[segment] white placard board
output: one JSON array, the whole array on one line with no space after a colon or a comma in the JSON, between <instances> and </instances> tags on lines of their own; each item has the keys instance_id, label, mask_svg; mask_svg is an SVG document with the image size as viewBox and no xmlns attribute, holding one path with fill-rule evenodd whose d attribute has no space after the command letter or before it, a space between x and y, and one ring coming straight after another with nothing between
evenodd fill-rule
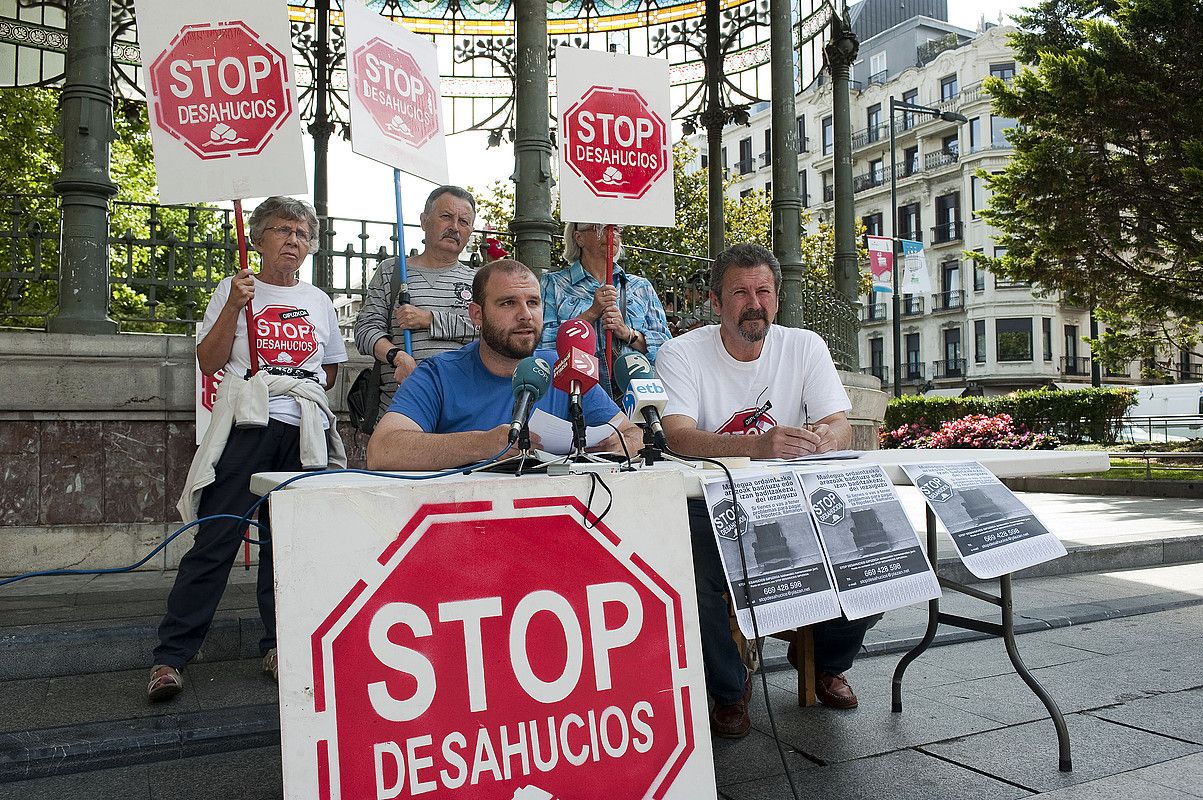
<instances>
[{"instance_id":1,"label":"white placard board","mask_svg":"<svg viewBox=\"0 0 1203 800\"><path fill-rule=\"evenodd\" d=\"M160 202L173 204L307 193L308 189L292 60L292 51L287 4L282 0L207 0L201 4L172 0L135 0L135 6Z\"/></svg>"},{"instance_id":2,"label":"white placard board","mask_svg":"<svg viewBox=\"0 0 1203 800\"><path fill-rule=\"evenodd\" d=\"M716 797L683 478L677 473L605 476L614 501L600 523L582 525L590 488L589 476L446 479L370 486L301 481L272 496L284 787L289 800L434 797L450 800L665 798L669 800L708 800ZM595 496L593 511L601 514L606 504Z\"/></svg>"},{"instance_id":3,"label":"white placard board","mask_svg":"<svg viewBox=\"0 0 1203 800\"><path fill-rule=\"evenodd\" d=\"M568 221L672 227L675 223L669 66L667 59L649 58L566 47L556 48L559 124L559 182L562 219Z\"/></svg>"},{"instance_id":4,"label":"white placard board","mask_svg":"<svg viewBox=\"0 0 1203 800\"><path fill-rule=\"evenodd\" d=\"M359 154L438 184L445 184L448 180L446 147L436 47L433 42L415 34L368 9L356 0L345 0L352 149Z\"/></svg>"}]
</instances>

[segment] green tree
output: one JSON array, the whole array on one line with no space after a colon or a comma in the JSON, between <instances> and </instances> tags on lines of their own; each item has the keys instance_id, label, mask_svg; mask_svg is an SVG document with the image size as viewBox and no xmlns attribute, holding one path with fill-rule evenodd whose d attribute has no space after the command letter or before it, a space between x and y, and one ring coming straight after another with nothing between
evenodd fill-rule
<instances>
[{"instance_id":1,"label":"green tree","mask_svg":"<svg viewBox=\"0 0 1203 800\"><path fill-rule=\"evenodd\" d=\"M110 220L110 269L112 286L110 312L126 331L183 332L190 326L154 320L197 317L204 310L213 284L233 268L228 246L230 236L219 209L157 207L157 188L146 107L143 103L121 102L113 119L115 135L111 148L110 173L118 189ZM52 184L62 170L62 144L57 132L59 91L41 88L12 88L0 90L0 135L14 146L0 150L0 194L5 195L5 229L16 235L0 240L0 257L9 268L0 285L9 304L5 307L0 324L38 327L57 304L57 288L59 211Z\"/></svg>"},{"instance_id":2,"label":"green tree","mask_svg":"<svg viewBox=\"0 0 1203 800\"><path fill-rule=\"evenodd\" d=\"M1198 346L1198 326L1203 319L1203 107L1198 98L1203 75L1203 5L1197 0L1044 0L1018 19L1021 30L1010 38L1018 58L1032 67L1023 70L1011 85L992 78L984 84L995 100L995 113L1016 119L1019 126L1009 134L1016 153L1002 173L986 177L994 194L984 217L1001 231L997 244L1008 248L1001 259L978 258L1003 277L1032 281L1063 294L1068 301L1095 308L1109 330L1095 354L1108 364L1145 356L1147 371L1165 372L1150 356Z\"/></svg>"}]
</instances>

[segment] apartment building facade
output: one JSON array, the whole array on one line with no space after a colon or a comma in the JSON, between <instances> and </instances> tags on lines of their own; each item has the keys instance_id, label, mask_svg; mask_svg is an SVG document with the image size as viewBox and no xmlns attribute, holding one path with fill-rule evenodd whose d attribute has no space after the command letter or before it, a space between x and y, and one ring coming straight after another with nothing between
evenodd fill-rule
<instances>
[{"instance_id":1,"label":"apartment building facade","mask_svg":"<svg viewBox=\"0 0 1203 800\"><path fill-rule=\"evenodd\" d=\"M989 199L984 179L977 175L1002 170L1013 152L1005 133L1015 122L996 115L981 82L991 75L1010 81L1019 67L1005 37L1015 29L996 25L975 33L931 17L915 16L864 40L852 73L851 105L855 210L867 233L922 241L932 293L901 297L900 374L894 375L893 306L889 292L863 297L859 343L861 366L888 387L897 379L903 392L1002 394L1022 387L1090 385L1089 309L1067 305L1057 294L995 276L972 260L970 252L1001 255L993 229L980 216ZM819 80L797 97L797 120L801 149L798 161L800 191L812 217L811 231L833 215L834 151L830 81ZM730 126L724 133L725 169L737 179L728 190L737 195L758 189L771 193L771 114L767 103L752 109L748 126ZM890 164L889 98L964 115L969 122L946 122L936 116L898 111L895 120L898 230L893 231L890 196ZM1138 383L1139 363L1103 374L1108 384ZM1201 367L1187 363L1178 366L1196 373Z\"/></svg>"}]
</instances>

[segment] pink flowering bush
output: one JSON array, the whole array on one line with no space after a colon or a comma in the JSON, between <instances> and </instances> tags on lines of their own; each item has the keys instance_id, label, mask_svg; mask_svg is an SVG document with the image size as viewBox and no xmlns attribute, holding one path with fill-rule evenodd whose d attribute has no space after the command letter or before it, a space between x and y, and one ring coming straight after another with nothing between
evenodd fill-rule
<instances>
[{"instance_id":1,"label":"pink flowering bush","mask_svg":"<svg viewBox=\"0 0 1203 800\"><path fill-rule=\"evenodd\" d=\"M905 424L892 431L882 431L881 437L881 448L931 448L1016 449L1054 449L1058 444L1057 436L1032 432L1022 425L1017 426L1010 415L1005 413L994 416L979 414L943 422L938 429L933 430L927 427L922 419L912 424Z\"/></svg>"}]
</instances>

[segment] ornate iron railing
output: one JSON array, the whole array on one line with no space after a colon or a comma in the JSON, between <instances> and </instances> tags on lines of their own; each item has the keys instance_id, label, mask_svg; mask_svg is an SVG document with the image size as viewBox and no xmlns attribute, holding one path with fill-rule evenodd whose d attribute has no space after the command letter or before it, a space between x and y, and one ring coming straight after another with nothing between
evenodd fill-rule
<instances>
[{"instance_id":1,"label":"ornate iron railing","mask_svg":"<svg viewBox=\"0 0 1203 800\"><path fill-rule=\"evenodd\" d=\"M236 269L238 257L231 209L113 202L108 243L110 258L110 316L120 322L122 331L193 333L215 285ZM58 301L60 214L55 196L0 195L0 291L4 299L0 326L44 329ZM396 223L386 221L330 217L321 219L320 247L313 257L314 275L335 300L343 323L348 324L379 261L397 253ZM638 270L654 284L676 331L715 321L708 300L709 258L642 248L628 247L643 265ZM803 283L801 302L805 326L821 335L842 367L856 364L857 310L823 281L808 277ZM407 231L407 242L417 242L420 237Z\"/></svg>"}]
</instances>

